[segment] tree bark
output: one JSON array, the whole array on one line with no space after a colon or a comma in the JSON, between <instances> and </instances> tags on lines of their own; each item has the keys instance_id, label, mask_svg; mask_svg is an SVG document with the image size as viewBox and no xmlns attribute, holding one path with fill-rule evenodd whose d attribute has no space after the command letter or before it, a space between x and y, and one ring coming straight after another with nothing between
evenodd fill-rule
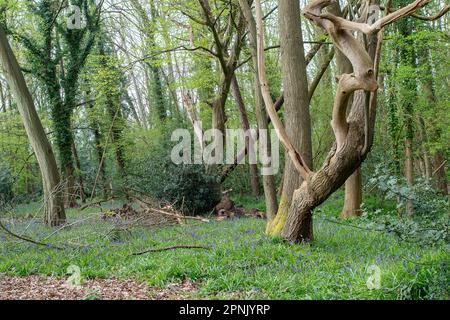
<instances>
[{"instance_id":1,"label":"tree bark","mask_svg":"<svg viewBox=\"0 0 450 320\"><path fill-rule=\"evenodd\" d=\"M46 225L53 226L57 226L65 223L66 219L62 198L62 192L60 182L60 178L56 162L51 146L48 140L44 129L36 111L32 98L27 86L19 65L8 42L4 29L0 25L0 57L5 73L7 80L15 98L31 145L35 153L40 169L42 175L44 195L44 221Z\"/></svg>"},{"instance_id":2,"label":"tree bark","mask_svg":"<svg viewBox=\"0 0 450 320\"><path fill-rule=\"evenodd\" d=\"M347 218L361 215L362 193L362 183L361 168L358 168L347 180L345 183L345 190L344 205L341 214L341 218ZM336 69L337 74L351 73L353 70L351 63L347 58L340 50L336 50ZM341 9L338 2L337 2L328 8L328 12L340 17L344 16L343 15ZM347 107L349 111L352 104L352 98L350 98L349 103Z\"/></svg>"},{"instance_id":3,"label":"tree bark","mask_svg":"<svg viewBox=\"0 0 450 320\"><path fill-rule=\"evenodd\" d=\"M345 190L344 205L341 215L343 219L362 215L361 205L362 203L362 183L361 168L358 168L347 180L345 183Z\"/></svg>"},{"instance_id":4,"label":"tree bark","mask_svg":"<svg viewBox=\"0 0 450 320\"><path fill-rule=\"evenodd\" d=\"M284 99L285 111L284 115L286 131L292 142L295 149L300 151L301 155L309 168L312 168L312 155L311 122L309 110L308 85L306 71L306 64L304 54L303 39L301 26L299 2L295 0L279 0L278 5L281 51L282 77L284 92ZM272 236L280 235L286 220L294 191L301 185L302 180L290 158L286 157L285 169L284 174L282 192L276 218L270 222L267 227L267 233ZM305 231L312 240L312 218L310 213L303 221L308 224L304 226Z\"/></svg>"}]
</instances>

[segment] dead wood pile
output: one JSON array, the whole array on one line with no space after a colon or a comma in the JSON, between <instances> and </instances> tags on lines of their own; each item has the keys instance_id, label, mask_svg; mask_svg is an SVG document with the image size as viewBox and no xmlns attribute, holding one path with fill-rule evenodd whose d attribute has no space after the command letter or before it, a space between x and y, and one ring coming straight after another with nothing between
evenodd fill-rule
<instances>
[{"instance_id":1,"label":"dead wood pile","mask_svg":"<svg viewBox=\"0 0 450 320\"><path fill-rule=\"evenodd\" d=\"M203 222L209 222L209 220L201 217L186 216L181 212L175 209L173 205L169 204L163 204L155 200L148 197L140 197L132 196L133 201L129 203L125 203L121 208L110 210L103 212L102 217L103 220L111 221L115 223L117 229L127 229L133 227L144 227L153 228L184 224L189 220L193 220Z\"/></svg>"}]
</instances>

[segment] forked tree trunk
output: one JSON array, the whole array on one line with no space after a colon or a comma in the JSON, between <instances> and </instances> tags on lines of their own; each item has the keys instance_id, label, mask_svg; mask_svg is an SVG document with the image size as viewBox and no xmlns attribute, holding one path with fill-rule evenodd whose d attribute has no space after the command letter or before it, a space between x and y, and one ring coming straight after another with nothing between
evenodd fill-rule
<instances>
[{"instance_id":1,"label":"forked tree trunk","mask_svg":"<svg viewBox=\"0 0 450 320\"><path fill-rule=\"evenodd\" d=\"M291 241L298 242L309 242L313 240L312 233L308 230L312 219L312 210L322 203L341 186L344 184L347 179L360 165L366 156L360 154L364 146L364 109L359 106L364 106L366 98L366 93L360 90L354 93L354 100L351 114L348 119L348 133L345 142L339 150L336 150L336 144L328 156L324 166L317 172L313 174L309 182L304 182L299 189L295 191L287 220L282 233L283 237Z\"/></svg>"},{"instance_id":2,"label":"forked tree trunk","mask_svg":"<svg viewBox=\"0 0 450 320\"><path fill-rule=\"evenodd\" d=\"M8 42L4 29L0 25L0 57L5 73L5 75L15 99L25 127L31 145L35 153L40 169L42 175L44 195L44 221L46 225L53 226L57 226L65 223L66 219L63 203L62 194L62 190L60 184L60 178L56 162L51 145L48 140L44 129L37 114L32 98L27 86L19 65Z\"/></svg>"},{"instance_id":3,"label":"forked tree trunk","mask_svg":"<svg viewBox=\"0 0 450 320\"><path fill-rule=\"evenodd\" d=\"M294 193L291 206L282 233L283 238L291 242L311 241L313 237L311 228L312 216L312 210L322 203L345 182L348 177L360 166L370 150L373 142L376 114L376 92L378 88L377 79L381 45L381 40L374 41L375 35L386 26L405 16L409 15L427 4L429 0L418 0L390 14L386 15L371 25L349 21L332 14L323 12L325 8L336 2L335 0L315 0L305 7L304 12L305 16L318 26L326 30L337 49L341 51L350 61L354 72L340 75L333 108L332 125L336 141L320 171L313 172L308 166L300 153L295 148L281 121L277 116L270 93L265 70L261 0L256 0L258 32L258 65L261 86L266 107L282 143L300 175L304 178L304 182ZM368 38L368 43L376 43L376 50L367 50L352 34L356 31L364 33ZM353 106L348 118L347 113L348 101L354 95ZM366 111L366 101L369 97L369 107ZM384 12L389 13L389 4Z\"/></svg>"},{"instance_id":4,"label":"forked tree trunk","mask_svg":"<svg viewBox=\"0 0 450 320\"><path fill-rule=\"evenodd\" d=\"M358 216L361 214L362 194L362 179L361 166L345 181L345 190L344 205L340 216L345 219L351 217ZM336 50L336 62L337 74L351 73L353 70L351 63L347 58L340 50ZM328 8L328 12L329 12L339 17L343 17L341 9L337 1ZM347 107L350 111L353 98L350 97Z\"/></svg>"}]
</instances>

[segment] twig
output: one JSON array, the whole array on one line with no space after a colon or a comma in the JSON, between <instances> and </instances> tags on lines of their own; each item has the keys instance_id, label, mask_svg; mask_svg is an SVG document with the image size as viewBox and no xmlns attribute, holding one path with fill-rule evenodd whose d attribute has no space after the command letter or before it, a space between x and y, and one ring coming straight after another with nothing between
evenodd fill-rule
<instances>
[{"instance_id":1,"label":"twig","mask_svg":"<svg viewBox=\"0 0 450 320\"><path fill-rule=\"evenodd\" d=\"M156 249L150 249L145 251L134 253L131 255L136 256L142 255L148 253L152 253L166 251L174 250L179 249L196 249L211 250L211 247L204 246L186 245L182 245L178 246L174 246Z\"/></svg>"},{"instance_id":2,"label":"twig","mask_svg":"<svg viewBox=\"0 0 450 320\"><path fill-rule=\"evenodd\" d=\"M1 221L0 222L0 228L6 232L7 234L11 236L19 239L23 241L31 243L36 245L43 246L48 247L46 248L51 248L59 250L64 250L64 248L52 245L52 244L40 242L29 238L27 238L12 232L6 226L5 227Z\"/></svg>"},{"instance_id":3,"label":"twig","mask_svg":"<svg viewBox=\"0 0 450 320\"><path fill-rule=\"evenodd\" d=\"M199 217L195 217L182 215L173 213L171 213L161 210L152 207L152 206L153 205L135 196L131 195L131 198L133 198L138 201L148 206L148 210L152 211L165 215L175 217L175 218L186 219L196 220L209 223L210 221L207 219Z\"/></svg>"},{"instance_id":4,"label":"twig","mask_svg":"<svg viewBox=\"0 0 450 320\"><path fill-rule=\"evenodd\" d=\"M385 232L385 230L379 229L366 228L358 226L351 224L341 222L334 220L321 217L318 217L319 219L320 220L344 226L355 228L366 231L379 232Z\"/></svg>"},{"instance_id":5,"label":"twig","mask_svg":"<svg viewBox=\"0 0 450 320\"><path fill-rule=\"evenodd\" d=\"M75 221L69 224L66 224L62 226L48 235L43 238L43 240L47 240L50 238L54 235L61 231L61 230L66 229L73 226L77 224L97 217L93 216L91 216L80 220Z\"/></svg>"},{"instance_id":6,"label":"twig","mask_svg":"<svg viewBox=\"0 0 450 320\"><path fill-rule=\"evenodd\" d=\"M153 208L149 208L150 211L152 211L165 215L171 216L182 219L187 219L196 220L208 223L211 222L207 219L206 219L199 217L188 216L175 214L167 212Z\"/></svg>"}]
</instances>

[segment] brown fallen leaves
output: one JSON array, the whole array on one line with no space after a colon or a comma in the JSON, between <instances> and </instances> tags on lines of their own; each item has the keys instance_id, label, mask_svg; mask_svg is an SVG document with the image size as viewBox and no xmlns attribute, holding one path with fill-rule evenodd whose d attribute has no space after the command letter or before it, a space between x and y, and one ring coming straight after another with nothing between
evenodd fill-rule
<instances>
[{"instance_id":1,"label":"brown fallen leaves","mask_svg":"<svg viewBox=\"0 0 450 320\"><path fill-rule=\"evenodd\" d=\"M0 300L95 300L147 300L151 299L158 300L174 300L189 299L198 288L196 284L188 281L178 284L169 285L163 289L149 287L144 283L140 283L133 280L129 280L123 281L115 279L103 279L87 280L78 288L72 288L66 285L66 280L52 277L31 276L23 277L11 277L0 274Z\"/></svg>"}]
</instances>

